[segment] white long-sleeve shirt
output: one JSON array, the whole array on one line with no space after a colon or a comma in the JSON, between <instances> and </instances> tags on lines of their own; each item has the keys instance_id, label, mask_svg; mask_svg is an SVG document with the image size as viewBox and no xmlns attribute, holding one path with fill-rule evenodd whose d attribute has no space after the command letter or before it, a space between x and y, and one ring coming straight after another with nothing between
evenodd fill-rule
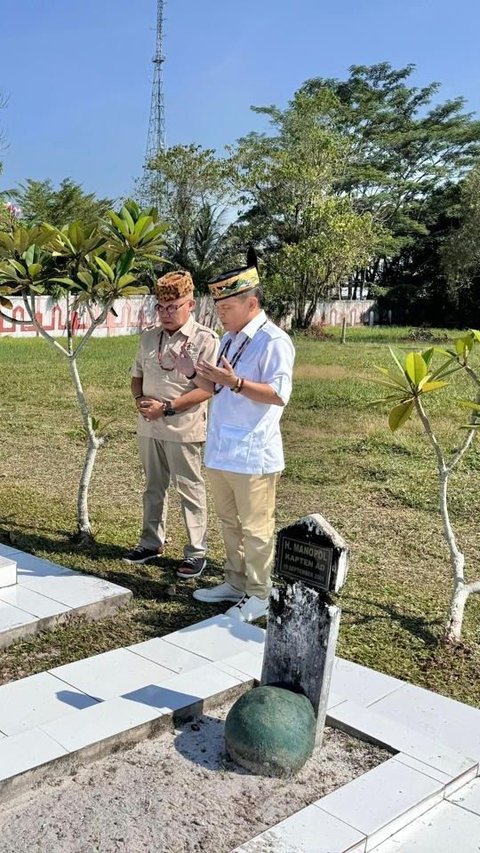
<instances>
[{"instance_id":1,"label":"white long-sleeve shirt","mask_svg":"<svg viewBox=\"0 0 480 853\"><path fill-rule=\"evenodd\" d=\"M205 454L205 465L211 468L249 474L260 474L280 472L284 467L284 459L280 423L284 406L256 402L239 393L234 393L225 385L212 400L210 406ZM266 317L265 312L261 311L240 332L223 335L220 348L230 363L235 362L235 354L242 348L241 355L235 366L235 374L248 380L270 385L286 405L290 397L292 385L292 375L295 351L289 336Z\"/></svg>"}]
</instances>

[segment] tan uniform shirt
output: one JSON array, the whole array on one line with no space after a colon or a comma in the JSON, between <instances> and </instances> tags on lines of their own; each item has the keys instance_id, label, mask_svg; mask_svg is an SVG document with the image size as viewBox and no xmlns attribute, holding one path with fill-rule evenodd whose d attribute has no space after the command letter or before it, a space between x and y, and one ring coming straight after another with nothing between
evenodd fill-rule
<instances>
[{"instance_id":1,"label":"tan uniform shirt","mask_svg":"<svg viewBox=\"0 0 480 853\"><path fill-rule=\"evenodd\" d=\"M212 384L197 376L190 381L174 368L174 356L179 353L184 341L188 342L188 350L194 362L200 359L215 362L218 345L218 336L210 329L198 323L191 316L184 325L173 334L169 334L159 326L145 330L141 336L135 360L131 369L131 377L143 378L142 389L143 395L162 401L171 401L184 394L197 388L213 390ZM169 441L186 443L191 442L204 442L206 435L207 402L196 405L183 412L167 417L162 416L154 421L147 421L139 414L137 429L138 435Z\"/></svg>"}]
</instances>

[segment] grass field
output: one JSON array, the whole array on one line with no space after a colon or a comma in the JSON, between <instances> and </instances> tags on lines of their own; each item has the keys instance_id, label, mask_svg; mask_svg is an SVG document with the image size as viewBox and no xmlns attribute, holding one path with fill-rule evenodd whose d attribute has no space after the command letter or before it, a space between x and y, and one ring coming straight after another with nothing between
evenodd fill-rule
<instances>
[{"instance_id":1,"label":"grass field","mask_svg":"<svg viewBox=\"0 0 480 853\"><path fill-rule=\"evenodd\" d=\"M297 357L294 394L283 420L287 467L279 488L277 522L279 527L309 512L322 512L352 544L353 556L348 582L341 596L342 616L338 653L350 659L480 706L480 596L472 597L467 606L463 645L452 652L438 645L450 595L448 555L437 510L436 482L431 453L418 425L413 422L393 436L386 427L386 411L367 405L382 394L378 387L363 380L373 374L372 364L389 364L387 344L398 340L402 349L426 346L406 329L350 329L346 345L341 346L337 329L325 341L296 337ZM222 610L195 603L191 596L196 581L176 583L173 569L182 552L184 536L177 500L170 501L168 552L159 566L131 568L120 559L125 548L137 543L141 514L142 477L136 450L134 409L129 393L128 368L136 346L136 338L93 339L81 357L80 368L94 413L103 419L113 419L107 445L99 453L92 483L90 506L98 545L89 553L77 553L67 537L75 529L75 493L83 457L82 437L74 394L64 361L44 341L1 338L0 343L0 538L39 555L132 588L133 603L115 616L92 624L81 618L33 639L18 643L0 653L0 681L8 681L96 653L166 633ZM451 484L452 517L470 565L479 576L480 452L478 443ZM431 402L440 434L452 448L466 415L442 392ZM210 517L210 569L202 581L214 582L221 575L222 543L213 510Z\"/></svg>"}]
</instances>

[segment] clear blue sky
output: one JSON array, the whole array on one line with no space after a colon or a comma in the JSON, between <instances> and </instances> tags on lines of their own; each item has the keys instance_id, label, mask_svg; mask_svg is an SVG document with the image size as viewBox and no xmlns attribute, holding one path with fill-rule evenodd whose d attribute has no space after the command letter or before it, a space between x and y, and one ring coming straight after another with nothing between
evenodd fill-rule
<instances>
[{"instance_id":1,"label":"clear blue sky","mask_svg":"<svg viewBox=\"0 0 480 853\"><path fill-rule=\"evenodd\" d=\"M476 0L288 0L169 0L166 8L165 73L167 144L194 142L219 149L251 129L259 129L261 119L248 111L251 104L285 104L299 85L310 76L346 77L349 65L390 61L395 67L412 62L418 66L414 82L420 86L434 80L442 83L441 98L465 95L470 111L480 113L480 61L479 57L480 3ZM9 99L8 108L0 112L0 124L7 134L9 147L0 157L5 162L0 188L10 187L28 177L58 181L69 175L83 184L86 190L114 197L128 193L142 167L149 114L156 0L81 0L75 4L59 0L0 0L0 88Z\"/></svg>"}]
</instances>

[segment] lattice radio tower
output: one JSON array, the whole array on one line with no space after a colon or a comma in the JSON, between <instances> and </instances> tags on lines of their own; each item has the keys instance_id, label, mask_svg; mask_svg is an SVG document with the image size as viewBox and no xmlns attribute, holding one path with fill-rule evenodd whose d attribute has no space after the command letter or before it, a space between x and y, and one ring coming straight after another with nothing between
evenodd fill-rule
<instances>
[{"instance_id":1,"label":"lattice radio tower","mask_svg":"<svg viewBox=\"0 0 480 853\"><path fill-rule=\"evenodd\" d=\"M154 69L153 76L150 113L142 183L143 192L144 196L148 196L150 202L155 204L160 209L162 200L159 191L155 187L156 182L152 180L152 173L148 166L166 146L165 113L163 86L163 64L165 60L163 52L165 0L157 0L156 50L152 60Z\"/></svg>"}]
</instances>

